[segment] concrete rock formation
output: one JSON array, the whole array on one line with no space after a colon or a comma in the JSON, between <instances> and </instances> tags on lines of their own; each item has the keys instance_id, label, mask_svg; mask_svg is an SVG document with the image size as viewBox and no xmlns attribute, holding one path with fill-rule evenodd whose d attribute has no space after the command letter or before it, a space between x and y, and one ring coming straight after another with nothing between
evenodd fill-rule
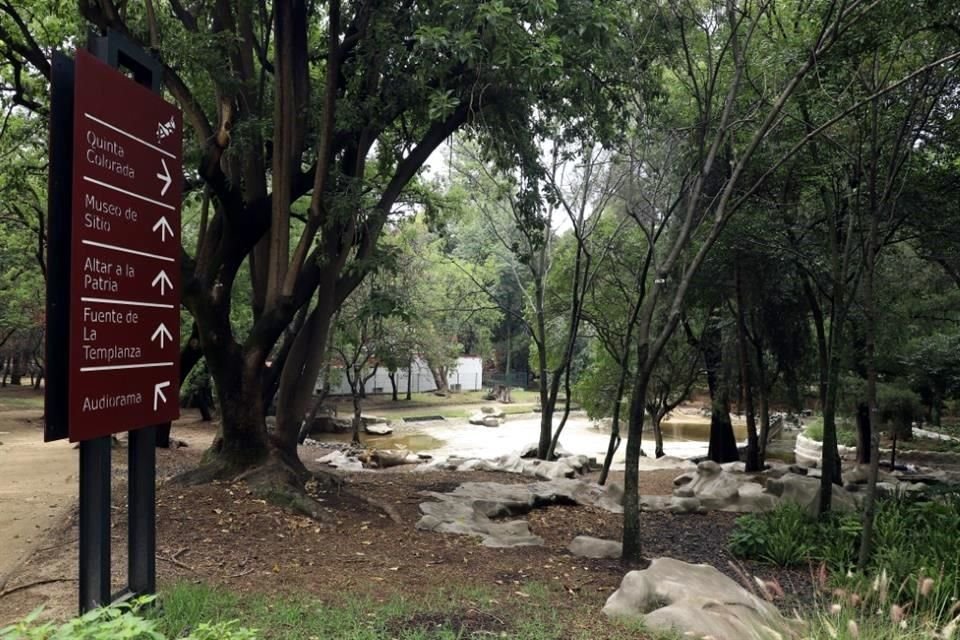
<instances>
[{"instance_id":1,"label":"concrete rock formation","mask_svg":"<svg viewBox=\"0 0 960 640\"><path fill-rule=\"evenodd\" d=\"M575 504L596 506L612 512L622 512L622 489L614 485L604 487L578 480L561 479L527 484L504 484L492 482L466 482L450 493L427 492L422 493L437 500L419 504L420 511L424 514L416 525L417 529L445 533L475 536L481 538L483 546L506 547L541 545L544 541L531 533L526 520L496 521L492 519L527 514L531 509L557 504Z\"/></svg>"},{"instance_id":2,"label":"concrete rock formation","mask_svg":"<svg viewBox=\"0 0 960 640\"><path fill-rule=\"evenodd\" d=\"M656 558L646 570L629 572L624 578L619 588L606 602L603 611L608 617L642 620L648 629L659 631L674 631L685 636L700 638L708 637L718 640L766 640L792 638L788 624L774 606L749 592L733 580L709 565L694 565L670 558Z\"/></svg>"}]
</instances>

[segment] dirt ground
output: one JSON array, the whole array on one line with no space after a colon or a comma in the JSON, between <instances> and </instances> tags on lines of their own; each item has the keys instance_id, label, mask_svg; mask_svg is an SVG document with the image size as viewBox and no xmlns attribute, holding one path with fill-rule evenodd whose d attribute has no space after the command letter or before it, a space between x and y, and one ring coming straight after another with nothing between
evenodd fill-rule
<instances>
[{"instance_id":1,"label":"dirt ground","mask_svg":"<svg viewBox=\"0 0 960 640\"><path fill-rule=\"evenodd\" d=\"M470 538L415 530L422 491L448 491L468 479L520 484L530 479L503 473L412 472L406 469L345 474L345 490L316 494L325 507L326 523L292 515L253 497L243 484L215 484L188 489L170 482L171 476L196 464L213 435L213 428L189 412L174 427L173 437L186 441L189 447L158 451L157 565L160 587L180 581L200 581L235 591L277 594L308 594L331 603L352 595L384 600L396 595L425 596L449 586L490 588L505 602L524 597L524 586L532 582L547 586L572 625L588 629L597 638L610 637L599 610L623 578L624 570L617 561L577 558L565 549L574 536L582 534L615 539L621 535L621 516L590 507L556 506L531 512L527 517L533 532L546 540L544 546L493 550ZM45 481L30 481L34 491L60 483L56 505L66 516L46 518L46 499L28 502L29 491L3 500L2 522L8 520L8 504L22 503L40 535L32 536L32 546L9 555L23 559L0 590L0 627L43 604L51 617L69 617L76 610L77 528L75 507L69 507L77 489L67 461L36 468L55 467ZM642 516L645 552L649 557L668 555L694 562L707 562L728 573L735 573L725 543L736 516L730 514L682 515L651 513ZM121 587L126 565L125 453L122 442L115 454L115 482L112 532L114 589ZM747 573L779 579L787 593L810 593L808 571L789 572L747 564ZM676 470L641 473L643 493L669 493ZM40 454L40 433L36 413L22 430L31 430L36 439L16 446ZM25 418L0 414L0 431L7 431ZM0 549L6 549L11 538L0 528ZM401 522L394 521L378 505L388 505ZM68 461L73 449L64 449Z\"/></svg>"},{"instance_id":2,"label":"dirt ground","mask_svg":"<svg viewBox=\"0 0 960 640\"><path fill-rule=\"evenodd\" d=\"M6 387L0 398L0 496L0 593L4 590L7 578L21 560L35 550L47 530L54 526L61 524L75 500L77 476L77 453L68 442L57 442L42 446L43 431L42 410L37 408L42 402L42 395L27 387Z\"/></svg>"}]
</instances>

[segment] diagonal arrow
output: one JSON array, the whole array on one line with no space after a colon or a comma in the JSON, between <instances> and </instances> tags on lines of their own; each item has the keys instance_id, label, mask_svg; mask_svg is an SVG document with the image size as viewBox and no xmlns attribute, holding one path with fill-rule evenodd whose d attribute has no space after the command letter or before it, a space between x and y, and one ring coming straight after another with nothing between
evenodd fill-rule
<instances>
[{"instance_id":1,"label":"diagonal arrow","mask_svg":"<svg viewBox=\"0 0 960 640\"><path fill-rule=\"evenodd\" d=\"M160 344L160 348L163 349L164 347L164 338L169 341L172 341L172 335L168 330L164 323L161 322L156 329L150 338L151 342L156 341L159 337Z\"/></svg>"},{"instance_id":2,"label":"diagonal arrow","mask_svg":"<svg viewBox=\"0 0 960 640\"><path fill-rule=\"evenodd\" d=\"M155 288L159 283L160 291L161 295L165 295L165 286L171 289L173 288L173 284L165 272L162 269L152 281L151 284Z\"/></svg>"},{"instance_id":3,"label":"diagonal arrow","mask_svg":"<svg viewBox=\"0 0 960 640\"><path fill-rule=\"evenodd\" d=\"M152 226L152 231L156 232L159 229L161 236L161 241L165 242L168 233L172 238L174 234L173 230L166 218L163 216Z\"/></svg>"},{"instance_id":4,"label":"diagonal arrow","mask_svg":"<svg viewBox=\"0 0 960 640\"><path fill-rule=\"evenodd\" d=\"M156 176L158 178L164 183L160 193L161 197L166 193L172 183L172 179L164 159L161 158L163 173L157 173Z\"/></svg>"},{"instance_id":5,"label":"diagonal arrow","mask_svg":"<svg viewBox=\"0 0 960 640\"><path fill-rule=\"evenodd\" d=\"M158 411L158 398L162 399L163 404L167 402L167 399L165 395L161 390L171 386L171 382L165 381L166 382L156 383L154 386L153 411Z\"/></svg>"}]
</instances>

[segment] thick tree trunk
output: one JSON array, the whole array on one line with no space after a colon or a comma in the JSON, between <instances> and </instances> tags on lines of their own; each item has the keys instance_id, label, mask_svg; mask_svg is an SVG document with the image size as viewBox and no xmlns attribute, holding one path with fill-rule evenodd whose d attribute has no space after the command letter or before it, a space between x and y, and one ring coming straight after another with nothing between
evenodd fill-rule
<instances>
[{"instance_id":1,"label":"thick tree trunk","mask_svg":"<svg viewBox=\"0 0 960 640\"><path fill-rule=\"evenodd\" d=\"M23 372L22 370L20 353L18 351L14 351L11 359L10 374L10 384L13 386L21 386Z\"/></svg>"},{"instance_id":2,"label":"thick tree trunk","mask_svg":"<svg viewBox=\"0 0 960 640\"><path fill-rule=\"evenodd\" d=\"M710 436L707 458L719 463L739 461L739 454L730 416L730 407L728 386L723 378L722 339L719 327L712 320L704 331L701 341L708 384L712 404Z\"/></svg>"},{"instance_id":3,"label":"thick tree trunk","mask_svg":"<svg viewBox=\"0 0 960 640\"><path fill-rule=\"evenodd\" d=\"M264 419L265 415L262 399L262 368L246 366L237 361L232 371L221 370L218 375L214 375L220 406L221 423L220 432L207 456L217 467L214 477L227 478L262 464L267 460L269 443ZM211 371L217 366L212 364Z\"/></svg>"}]
</instances>

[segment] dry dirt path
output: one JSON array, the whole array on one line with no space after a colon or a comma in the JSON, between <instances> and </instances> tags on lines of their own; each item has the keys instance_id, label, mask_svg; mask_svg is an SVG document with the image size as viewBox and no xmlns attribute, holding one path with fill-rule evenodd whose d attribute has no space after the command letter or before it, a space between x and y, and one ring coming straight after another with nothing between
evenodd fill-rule
<instances>
[{"instance_id":1,"label":"dry dirt path","mask_svg":"<svg viewBox=\"0 0 960 640\"><path fill-rule=\"evenodd\" d=\"M0 592L17 565L35 549L48 530L62 520L76 499L77 491L78 453L68 442L43 443L43 410L36 408L13 408L37 403L36 398L22 390L5 390L0 398L0 463ZM2 402L10 398L16 398L19 402Z\"/></svg>"}]
</instances>

